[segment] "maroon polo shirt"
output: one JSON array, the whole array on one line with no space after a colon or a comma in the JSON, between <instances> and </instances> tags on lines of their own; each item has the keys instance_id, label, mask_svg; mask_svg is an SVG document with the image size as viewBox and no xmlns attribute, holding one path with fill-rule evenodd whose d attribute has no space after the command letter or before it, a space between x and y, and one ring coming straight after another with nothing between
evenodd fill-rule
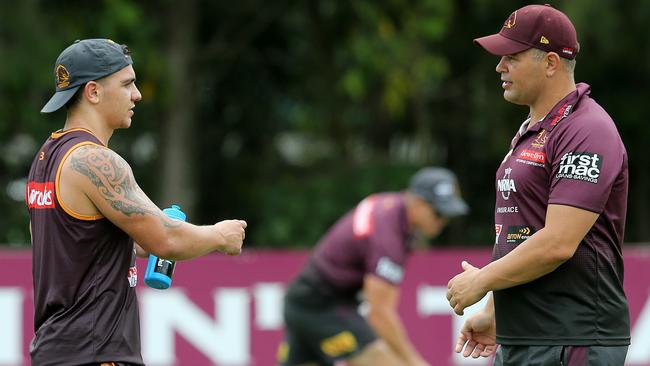
<instances>
[{"instance_id":1,"label":"maroon polo shirt","mask_svg":"<svg viewBox=\"0 0 650 366\"><path fill-rule=\"evenodd\" d=\"M549 204L567 205L599 214L598 219L579 245L573 257L552 272L526 284L494 292L497 327L497 343L508 345L629 345L630 331L627 301L623 289L623 262L621 250L626 214L628 182L627 153L614 123L605 110L589 97L591 87L581 82L576 90L559 102L544 119L527 131L525 123L512 141L511 148L496 173L495 243L493 253L494 261L503 257L545 225L546 210Z\"/></svg>"},{"instance_id":2,"label":"maroon polo shirt","mask_svg":"<svg viewBox=\"0 0 650 366\"><path fill-rule=\"evenodd\" d=\"M410 251L410 236L403 193L388 192L371 195L362 201L335 224L318 243L309 265L315 266L323 281L330 289L334 289L340 295L352 295L362 289L365 275L371 273L394 285L399 285L403 279L404 267Z\"/></svg>"}]
</instances>

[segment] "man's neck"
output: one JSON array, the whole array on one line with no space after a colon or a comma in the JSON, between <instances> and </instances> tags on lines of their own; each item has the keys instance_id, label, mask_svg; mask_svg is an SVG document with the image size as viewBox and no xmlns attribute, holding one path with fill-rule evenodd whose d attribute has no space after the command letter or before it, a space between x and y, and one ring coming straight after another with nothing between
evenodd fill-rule
<instances>
[{"instance_id":1,"label":"man's neck","mask_svg":"<svg viewBox=\"0 0 650 366\"><path fill-rule=\"evenodd\" d=\"M530 106L530 114L531 120L528 127L530 129L541 120L545 118L554 106L572 92L576 90L575 82L572 81L560 84L555 87L549 89L539 98L537 102Z\"/></svg>"},{"instance_id":2,"label":"man's neck","mask_svg":"<svg viewBox=\"0 0 650 366\"><path fill-rule=\"evenodd\" d=\"M77 112L68 112L65 124L63 128L64 131L76 128L82 128L88 130L106 146L108 146L108 143L112 135L113 130L105 126L107 125L91 114L84 114Z\"/></svg>"}]
</instances>

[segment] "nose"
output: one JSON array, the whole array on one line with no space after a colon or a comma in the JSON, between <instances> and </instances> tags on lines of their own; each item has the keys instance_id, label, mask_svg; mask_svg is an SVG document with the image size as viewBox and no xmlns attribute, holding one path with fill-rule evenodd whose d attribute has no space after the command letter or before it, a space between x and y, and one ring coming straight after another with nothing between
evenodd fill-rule
<instances>
[{"instance_id":1,"label":"nose","mask_svg":"<svg viewBox=\"0 0 650 366\"><path fill-rule=\"evenodd\" d=\"M502 73L507 72L506 61L506 60L505 56L502 56L495 69L497 73Z\"/></svg>"},{"instance_id":2,"label":"nose","mask_svg":"<svg viewBox=\"0 0 650 366\"><path fill-rule=\"evenodd\" d=\"M141 100L142 99L142 95L139 90L135 84L133 84L134 89L132 92L132 100L135 102L137 102Z\"/></svg>"}]
</instances>

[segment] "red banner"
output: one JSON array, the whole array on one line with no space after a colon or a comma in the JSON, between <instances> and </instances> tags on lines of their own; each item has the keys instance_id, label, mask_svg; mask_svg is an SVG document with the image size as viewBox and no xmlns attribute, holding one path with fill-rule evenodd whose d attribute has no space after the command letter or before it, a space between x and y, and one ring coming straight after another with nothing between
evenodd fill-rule
<instances>
[{"instance_id":1,"label":"red banner","mask_svg":"<svg viewBox=\"0 0 650 366\"><path fill-rule=\"evenodd\" d=\"M177 264L171 289L156 291L145 286L142 276L147 262L143 260L138 262L140 276L138 285L141 319L143 356L148 366L171 365L274 366L277 347L282 338L282 299L287 283L299 270L307 259L308 252L269 252L249 252L237 257L215 255ZM446 286L449 279L460 271L460 261L466 260L479 267L489 262L489 250L434 250L414 255L409 262L401 292L400 312L410 337L423 355L433 366L488 365L490 360L465 359L453 353L452 349L463 318L453 315L445 298ZM31 279L31 255L27 252L10 252L0 252L0 366L29 365L28 350L33 333L33 301ZM629 350L626 365L650 366L650 250L627 247L625 258L626 269L625 288L629 300L632 325L632 345ZM466 311L466 317L482 305L477 304Z\"/></svg>"}]
</instances>

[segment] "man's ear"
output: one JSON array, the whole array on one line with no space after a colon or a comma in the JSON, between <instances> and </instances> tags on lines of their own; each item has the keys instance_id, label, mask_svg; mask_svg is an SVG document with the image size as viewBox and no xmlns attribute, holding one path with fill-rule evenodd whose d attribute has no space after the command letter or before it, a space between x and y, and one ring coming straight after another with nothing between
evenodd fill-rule
<instances>
[{"instance_id":1,"label":"man's ear","mask_svg":"<svg viewBox=\"0 0 650 366\"><path fill-rule=\"evenodd\" d=\"M101 87L102 89L101 85L95 81L88 81L84 87L83 95L86 100L88 100L91 104L95 104L99 103L101 94L102 92Z\"/></svg>"},{"instance_id":2,"label":"man's ear","mask_svg":"<svg viewBox=\"0 0 650 366\"><path fill-rule=\"evenodd\" d=\"M561 66L561 62L560 57L557 53L553 52L548 52L546 55L545 59L546 65L546 76L548 77L552 77L558 70Z\"/></svg>"}]
</instances>

